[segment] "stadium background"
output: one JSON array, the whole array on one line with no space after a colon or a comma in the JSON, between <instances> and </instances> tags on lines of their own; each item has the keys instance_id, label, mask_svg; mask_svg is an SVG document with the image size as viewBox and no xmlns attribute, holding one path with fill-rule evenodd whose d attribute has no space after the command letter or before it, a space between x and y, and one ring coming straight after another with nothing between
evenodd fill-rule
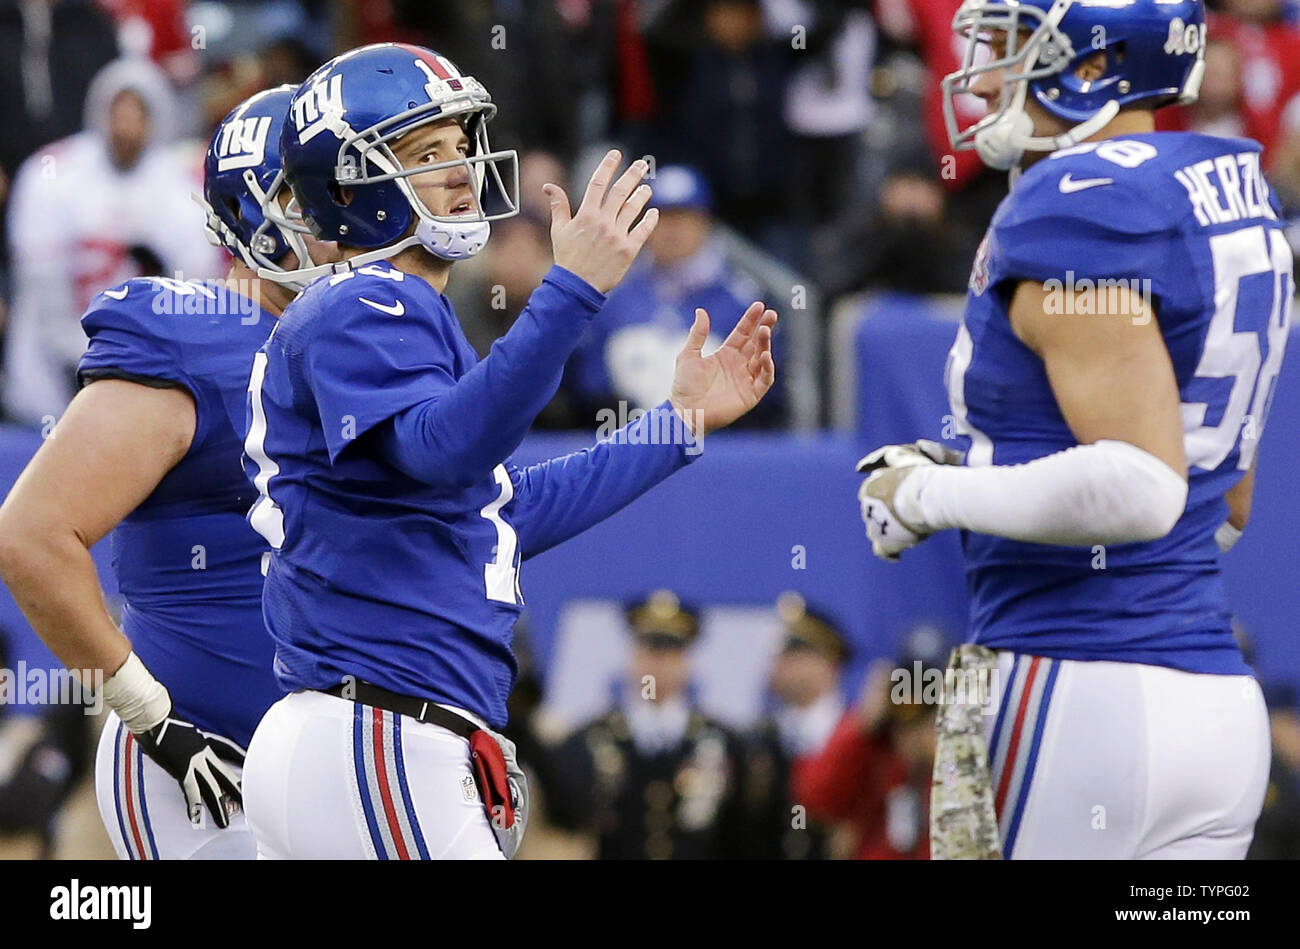
<instances>
[{"instance_id":1,"label":"stadium background","mask_svg":"<svg viewBox=\"0 0 1300 949\"><path fill-rule=\"evenodd\" d=\"M670 314L683 286L738 300L755 287L783 319L777 342L781 390L747 430L709 436L706 458L608 522L524 567L526 665L537 701L523 710L538 755L609 706L625 673L630 637L621 607L661 587L700 607L700 635L691 648L692 702L736 733L753 733L773 711L769 677L787 632L774 606L780 592L794 590L838 626L849 648L835 687L847 709L859 702L872 660L901 658L921 627L956 642L964 626L965 590L955 537L936 538L896 568L871 559L854 504L856 457L883 442L945 436L947 405L939 382L974 248L1006 184L968 154L950 155L938 116L937 81L956 58L947 27L958 0L277 0L221 3L174 0L0 0L0 99L9 109L0 146L0 212L6 219L0 290L5 339L0 485L10 484L63 408L81 308L95 292L136 274L217 276L223 261L173 246L194 241L201 219L149 192L105 217L68 222L115 188L113 167L69 167L69 136L95 137L131 160L130 130L110 122L94 77L117 59L163 83L137 147L165 165L177 190L198 190L201 148L214 124L239 100L264 86L299 81L331 54L369 41L404 40L434 47L484 82L502 110L491 126L495 146L520 149L526 212L498 227L487 253L453 271L451 294L472 341L483 349L507 327L550 261L540 182L558 176L571 190L610 143L686 174L666 179L663 201L680 212L683 239L700 250L677 259L666 246L618 308L632 368L621 374L590 371L613 351L593 343L518 455L526 461L588 444L606 406L638 402L647 380L634 367L659 364L676 346ZM1280 377L1249 532L1224 565L1243 636L1275 707L1275 757L1287 766L1293 811L1297 771L1295 691L1300 685L1300 574L1294 557L1300 519L1289 474L1300 466L1300 364L1293 352ZM1300 248L1300 2L1226 0L1213 6L1208 77L1200 106L1163 115L1166 126L1257 137ZM85 778L77 778L76 742L52 742L73 770L66 782L54 756L36 769L47 782L14 786L43 736L41 707L0 705L0 855L110 856ZM6 594L0 595L3 667L55 668ZM526 856L591 855L591 827L550 828L543 818ZM862 854L877 824L853 808L825 819L834 855ZM1294 812L1277 822L1275 855L1300 856ZM107 594L113 593L105 543L97 551ZM49 808L32 805L33 788L49 790Z\"/></svg>"}]
</instances>

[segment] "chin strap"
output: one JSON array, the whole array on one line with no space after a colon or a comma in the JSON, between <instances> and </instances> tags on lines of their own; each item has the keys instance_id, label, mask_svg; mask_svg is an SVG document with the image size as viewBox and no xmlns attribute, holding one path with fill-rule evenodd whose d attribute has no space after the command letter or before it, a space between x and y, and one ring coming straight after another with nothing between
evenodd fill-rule
<instances>
[{"instance_id":1,"label":"chin strap","mask_svg":"<svg viewBox=\"0 0 1300 949\"><path fill-rule=\"evenodd\" d=\"M1029 151L1049 152L1078 145L1100 131L1119 114L1121 107L1117 100L1111 100L1089 119L1070 130L1057 136L1041 137L1031 137L1025 142L1024 150Z\"/></svg>"},{"instance_id":2,"label":"chin strap","mask_svg":"<svg viewBox=\"0 0 1300 949\"><path fill-rule=\"evenodd\" d=\"M975 136L975 146L982 160L993 169L1009 170L1017 166L1026 151L1039 152L1051 152L1079 144L1098 132L1108 124L1119 114L1121 107L1117 100L1111 100L1088 119L1066 132L1056 136L1033 136L1033 121L1024 109L1027 93L1027 83L1020 83L1013 104L1001 118Z\"/></svg>"},{"instance_id":3,"label":"chin strap","mask_svg":"<svg viewBox=\"0 0 1300 949\"><path fill-rule=\"evenodd\" d=\"M415 235L421 245L432 254L444 260L455 261L473 257L483 250L490 236L491 227L488 221L475 221L463 223L455 223L422 217L416 229Z\"/></svg>"},{"instance_id":4,"label":"chin strap","mask_svg":"<svg viewBox=\"0 0 1300 949\"><path fill-rule=\"evenodd\" d=\"M357 255L346 260L293 270L281 271L261 267L255 268L258 276L278 283L301 288L321 277L344 273L375 262L389 259L412 246L420 246L441 259L452 261L467 259L480 252L486 244L490 233L490 223L485 221L454 223L422 220L417 226L416 233L393 244Z\"/></svg>"},{"instance_id":5,"label":"chin strap","mask_svg":"<svg viewBox=\"0 0 1300 949\"><path fill-rule=\"evenodd\" d=\"M279 271L261 267L256 271L259 277L283 284L300 281L304 286L321 277L343 273L356 269L367 264L391 258L406 249L421 243L415 235L411 235L394 244L372 250L345 260L289 271Z\"/></svg>"}]
</instances>

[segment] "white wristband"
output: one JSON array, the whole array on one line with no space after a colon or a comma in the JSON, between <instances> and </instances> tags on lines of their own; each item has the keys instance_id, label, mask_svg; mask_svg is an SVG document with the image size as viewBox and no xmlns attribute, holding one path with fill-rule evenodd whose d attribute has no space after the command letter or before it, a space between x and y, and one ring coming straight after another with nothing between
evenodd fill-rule
<instances>
[{"instance_id":1,"label":"white wristband","mask_svg":"<svg viewBox=\"0 0 1300 949\"><path fill-rule=\"evenodd\" d=\"M1236 543L1241 538L1243 531L1234 527L1231 523L1226 521L1216 530L1215 537L1218 548L1221 553L1225 553L1231 550Z\"/></svg>"},{"instance_id":2,"label":"white wristband","mask_svg":"<svg viewBox=\"0 0 1300 949\"><path fill-rule=\"evenodd\" d=\"M148 731L162 722L171 711L172 703L168 691L148 670L133 651L120 668L104 682L102 691L104 700L118 715L131 732L138 734Z\"/></svg>"},{"instance_id":3,"label":"white wristband","mask_svg":"<svg viewBox=\"0 0 1300 949\"><path fill-rule=\"evenodd\" d=\"M1022 464L972 467L920 466L901 482L893 502L899 518L926 533L954 527L1031 543L1077 546L1138 542L1158 539L1172 530L1186 507L1187 481L1157 457L1124 441L1104 440L1075 447Z\"/></svg>"}]
</instances>

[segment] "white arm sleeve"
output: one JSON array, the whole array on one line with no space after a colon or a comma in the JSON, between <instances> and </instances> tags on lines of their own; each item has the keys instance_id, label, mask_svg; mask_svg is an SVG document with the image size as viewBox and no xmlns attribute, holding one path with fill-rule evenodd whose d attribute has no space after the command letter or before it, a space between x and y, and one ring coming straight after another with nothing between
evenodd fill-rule
<instances>
[{"instance_id":1,"label":"white arm sleeve","mask_svg":"<svg viewBox=\"0 0 1300 949\"><path fill-rule=\"evenodd\" d=\"M894 508L904 521L927 532L957 528L1033 543L1075 546L1151 541L1164 536L1172 530L1185 509L1188 487L1186 480L1155 456L1124 441L1104 440L1085 446L1079 446L1020 465L967 467L920 466L899 485Z\"/></svg>"}]
</instances>

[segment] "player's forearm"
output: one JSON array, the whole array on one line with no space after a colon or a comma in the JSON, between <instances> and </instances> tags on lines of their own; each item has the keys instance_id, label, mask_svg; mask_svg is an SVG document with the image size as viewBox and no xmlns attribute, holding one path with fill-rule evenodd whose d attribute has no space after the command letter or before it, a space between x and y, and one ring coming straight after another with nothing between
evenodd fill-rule
<instances>
[{"instance_id":1,"label":"player's forearm","mask_svg":"<svg viewBox=\"0 0 1300 949\"><path fill-rule=\"evenodd\" d=\"M397 416L392 432L382 436L390 459L403 471L433 486L469 483L505 460L521 441L537 415L557 392L564 366L593 317L603 305L604 296L564 269L554 266L508 333L493 345L491 353L442 394Z\"/></svg>"},{"instance_id":2,"label":"player's forearm","mask_svg":"<svg viewBox=\"0 0 1300 949\"><path fill-rule=\"evenodd\" d=\"M0 517L0 574L35 632L65 666L72 670L100 669L107 679L120 667L131 651L130 643L108 615L91 554L72 531L47 530L39 525L18 525L11 516Z\"/></svg>"},{"instance_id":3,"label":"player's forearm","mask_svg":"<svg viewBox=\"0 0 1300 949\"><path fill-rule=\"evenodd\" d=\"M1019 465L970 467L938 466L919 467L901 483L894 500L899 517L926 533L954 527L1031 543L1077 546L1151 541L1167 535L1186 508L1187 482L1159 459L1129 443L1105 440L1080 446Z\"/></svg>"},{"instance_id":4,"label":"player's forearm","mask_svg":"<svg viewBox=\"0 0 1300 949\"><path fill-rule=\"evenodd\" d=\"M534 556L577 535L609 517L698 457L702 449L675 411L665 402L594 446L513 472L515 495L511 514L524 558Z\"/></svg>"}]
</instances>

